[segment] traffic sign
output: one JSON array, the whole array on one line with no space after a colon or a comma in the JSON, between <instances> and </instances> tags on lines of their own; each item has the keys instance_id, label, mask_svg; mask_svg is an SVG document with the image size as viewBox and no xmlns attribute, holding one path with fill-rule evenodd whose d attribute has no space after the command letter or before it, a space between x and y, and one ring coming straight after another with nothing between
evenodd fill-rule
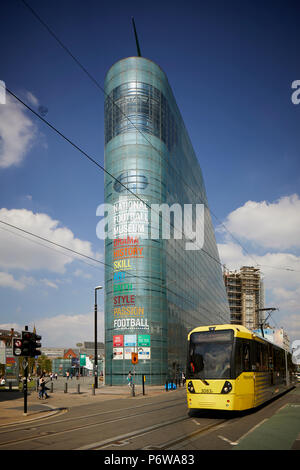
<instances>
[{"instance_id":1,"label":"traffic sign","mask_svg":"<svg viewBox=\"0 0 300 470\"><path fill-rule=\"evenodd\" d=\"M14 338L13 341L13 355L16 356L21 356L22 354L22 340L20 339Z\"/></svg>"},{"instance_id":2,"label":"traffic sign","mask_svg":"<svg viewBox=\"0 0 300 470\"><path fill-rule=\"evenodd\" d=\"M138 362L138 353L134 352L132 352L131 356L131 360L132 364L137 364Z\"/></svg>"}]
</instances>

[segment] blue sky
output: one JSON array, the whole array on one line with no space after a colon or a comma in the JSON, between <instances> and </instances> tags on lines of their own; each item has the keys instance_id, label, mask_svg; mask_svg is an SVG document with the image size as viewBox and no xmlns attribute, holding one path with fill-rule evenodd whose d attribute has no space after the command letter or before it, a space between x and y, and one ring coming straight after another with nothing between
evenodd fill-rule
<instances>
[{"instance_id":1,"label":"blue sky","mask_svg":"<svg viewBox=\"0 0 300 470\"><path fill-rule=\"evenodd\" d=\"M27 0L101 85L110 66L118 60L136 54L131 18L135 17L142 55L156 62L166 72L203 172L210 208L217 218L213 217L222 262L232 269L245 264L261 265L266 285L266 305L280 308L273 316L276 326L285 326L292 340L300 339L299 307L300 301L300 171L300 106L292 103L292 82L300 78L299 46L300 8L296 1L250 1L170 2L124 2ZM103 242L96 237L96 207L103 202L103 173L29 112L8 97L6 105L0 105L0 218L45 236L103 261ZM104 160L103 118L104 96L63 50L20 0L9 0L1 4L1 78L6 86L36 110L42 105L48 109L47 119L101 164ZM44 346L75 346L76 342L93 339L93 287L104 282L102 265L94 267L51 250L1 229L0 234L0 328L13 326L18 329L35 324L42 335ZM99 338L103 337L103 320L99 319ZM223 221L230 232L222 230L219 223ZM103 301L99 293L99 311Z\"/></svg>"}]
</instances>

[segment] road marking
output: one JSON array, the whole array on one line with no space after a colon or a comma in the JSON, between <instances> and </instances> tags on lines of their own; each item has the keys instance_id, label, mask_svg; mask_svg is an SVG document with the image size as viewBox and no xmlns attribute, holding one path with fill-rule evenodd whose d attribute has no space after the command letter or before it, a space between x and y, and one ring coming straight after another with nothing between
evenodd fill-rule
<instances>
[{"instance_id":1,"label":"road marking","mask_svg":"<svg viewBox=\"0 0 300 470\"><path fill-rule=\"evenodd\" d=\"M194 419L191 420L197 425L200 426L201 424L197 421Z\"/></svg>"},{"instance_id":2,"label":"road marking","mask_svg":"<svg viewBox=\"0 0 300 470\"><path fill-rule=\"evenodd\" d=\"M248 431L236 441L231 441L227 438L223 436L219 435L218 437L224 441L229 443L230 445L234 446L239 445L239 444L241 441L242 440L265 422L269 419L267 418L263 420Z\"/></svg>"},{"instance_id":3,"label":"road marking","mask_svg":"<svg viewBox=\"0 0 300 470\"><path fill-rule=\"evenodd\" d=\"M267 418L263 420L252 428L246 433L238 439L237 444L239 444L241 440L242 440L247 436L250 434L256 429L261 426L264 422L268 421L269 418Z\"/></svg>"},{"instance_id":4,"label":"road marking","mask_svg":"<svg viewBox=\"0 0 300 470\"><path fill-rule=\"evenodd\" d=\"M233 442L231 441L227 438L223 436L219 435L218 437L224 441L229 443L229 444L234 446L239 444L238 440L237 442Z\"/></svg>"}]
</instances>

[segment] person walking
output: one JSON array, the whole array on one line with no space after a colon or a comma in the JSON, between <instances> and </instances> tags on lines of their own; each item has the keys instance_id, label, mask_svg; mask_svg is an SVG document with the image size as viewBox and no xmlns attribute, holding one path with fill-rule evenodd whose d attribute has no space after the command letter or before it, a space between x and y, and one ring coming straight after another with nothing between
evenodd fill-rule
<instances>
[{"instance_id":1,"label":"person walking","mask_svg":"<svg viewBox=\"0 0 300 470\"><path fill-rule=\"evenodd\" d=\"M130 370L127 377L128 385L131 389L132 385L132 381L133 381L131 372Z\"/></svg>"},{"instance_id":2,"label":"person walking","mask_svg":"<svg viewBox=\"0 0 300 470\"><path fill-rule=\"evenodd\" d=\"M49 398L48 394L47 393L48 387L46 387L46 382L44 376L41 376L39 382L39 389L40 387L39 395L39 399L43 399L43 398L45 394L45 399Z\"/></svg>"}]
</instances>

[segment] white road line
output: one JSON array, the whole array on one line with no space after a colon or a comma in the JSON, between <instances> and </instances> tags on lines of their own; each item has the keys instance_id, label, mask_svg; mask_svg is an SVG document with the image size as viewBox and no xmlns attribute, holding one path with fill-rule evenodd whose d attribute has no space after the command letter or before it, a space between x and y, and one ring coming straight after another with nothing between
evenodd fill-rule
<instances>
[{"instance_id":1,"label":"white road line","mask_svg":"<svg viewBox=\"0 0 300 470\"><path fill-rule=\"evenodd\" d=\"M238 442L233 442L231 441L227 438L223 436L219 435L218 437L224 441L230 443L228 444L235 446L236 444L237 446L239 442L237 441Z\"/></svg>"}]
</instances>

